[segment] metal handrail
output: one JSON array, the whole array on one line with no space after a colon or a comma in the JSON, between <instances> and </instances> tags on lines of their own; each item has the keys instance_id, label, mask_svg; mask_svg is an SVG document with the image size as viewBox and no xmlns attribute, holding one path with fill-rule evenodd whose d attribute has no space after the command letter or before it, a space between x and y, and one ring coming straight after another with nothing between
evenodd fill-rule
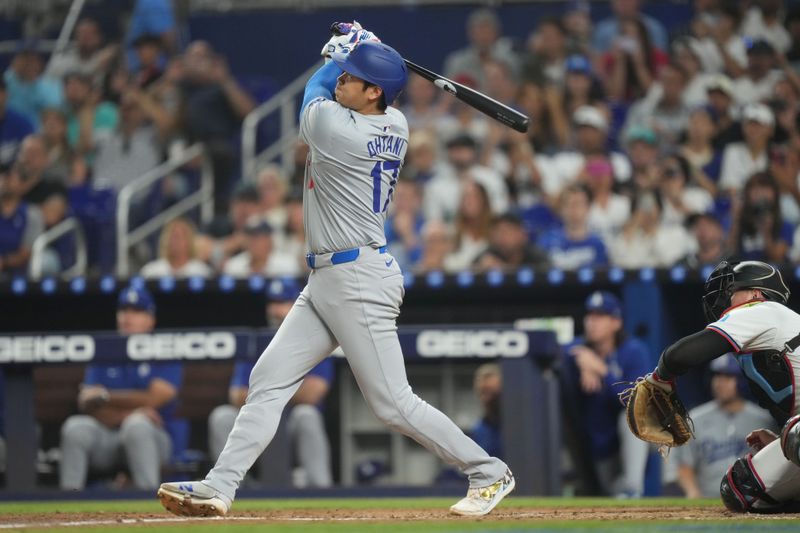
<instances>
[{"instance_id":1,"label":"metal handrail","mask_svg":"<svg viewBox=\"0 0 800 533\"><path fill-rule=\"evenodd\" d=\"M85 0L74 0L71 4L63 25L57 39L52 53L48 61L47 68L44 70L47 71L54 57L65 49L85 3Z\"/></svg>"},{"instance_id":2,"label":"metal handrail","mask_svg":"<svg viewBox=\"0 0 800 533\"><path fill-rule=\"evenodd\" d=\"M32 244L29 266L29 278L38 279L42 276L44 253L48 245L70 232L75 232L76 262L68 269L62 271L61 277L70 278L85 274L87 266L87 252L85 236L81 225L75 217L65 219L37 237Z\"/></svg>"},{"instance_id":3,"label":"metal handrail","mask_svg":"<svg viewBox=\"0 0 800 533\"><path fill-rule=\"evenodd\" d=\"M254 180L260 161L269 161L278 156L282 156L282 169L287 173L292 170L292 150L297 134L297 108L295 99L303 89L309 77L322 66L322 62L318 62L285 87L281 91L249 113L243 121L242 132L242 151L241 156L243 173L245 180ZM257 153L257 132L258 126L263 119L280 109L280 138L260 153Z\"/></svg>"},{"instance_id":4,"label":"metal handrail","mask_svg":"<svg viewBox=\"0 0 800 533\"><path fill-rule=\"evenodd\" d=\"M213 216L213 197L214 181L211 163L202 145L198 142L187 149L179 156L171 159L124 186L118 193L116 219L117 249L117 274L122 277L128 276L130 268L128 255L130 248L174 219L199 206L202 224L208 224ZM200 188L133 230L129 232L129 217L132 200L137 193L146 189L156 182L166 177L176 170L197 157L202 157L201 180Z\"/></svg>"}]
</instances>

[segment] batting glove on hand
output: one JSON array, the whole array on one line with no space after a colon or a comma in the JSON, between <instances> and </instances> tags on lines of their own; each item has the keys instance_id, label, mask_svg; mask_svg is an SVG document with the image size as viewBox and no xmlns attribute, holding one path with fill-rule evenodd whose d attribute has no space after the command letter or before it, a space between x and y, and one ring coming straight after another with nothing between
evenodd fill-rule
<instances>
[{"instance_id":1,"label":"batting glove on hand","mask_svg":"<svg viewBox=\"0 0 800 533\"><path fill-rule=\"evenodd\" d=\"M322 47L321 54L325 59L326 63L330 61L331 54L336 53L342 53L347 54L359 43L363 41L369 41L380 42L380 40L373 32L363 29L357 21L350 22L334 22L331 27L332 38Z\"/></svg>"}]
</instances>

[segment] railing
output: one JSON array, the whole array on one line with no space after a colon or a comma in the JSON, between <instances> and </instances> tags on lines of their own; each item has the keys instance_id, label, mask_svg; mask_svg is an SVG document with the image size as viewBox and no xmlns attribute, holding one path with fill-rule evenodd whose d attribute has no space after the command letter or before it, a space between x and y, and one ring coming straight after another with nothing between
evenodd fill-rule
<instances>
[{"instance_id":1,"label":"railing","mask_svg":"<svg viewBox=\"0 0 800 533\"><path fill-rule=\"evenodd\" d=\"M242 167L245 180L254 180L258 169L262 162L270 162L280 155L281 159L281 166L285 173L291 172L293 165L293 150L297 137L297 97L304 87L307 80L323 64L319 62L311 67L274 96L249 113L243 122L242 131ZM258 127L262 120L275 111L280 111L280 136L276 141L261 152L257 152L257 137Z\"/></svg>"},{"instance_id":2,"label":"railing","mask_svg":"<svg viewBox=\"0 0 800 533\"><path fill-rule=\"evenodd\" d=\"M202 145L198 143L188 148L179 155L157 167L123 187L118 194L116 218L117 248L117 272L119 276L128 276L130 268L129 261L129 249L174 219L199 206L202 221L205 225L210 222L213 215L213 191L214 185L213 172L210 161L205 152ZM137 194L198 157L202 158L201 179L200 188L136 228L129 231L129 218L132 201Z\"/></svg>"},{"instance_id":3,"label":"railing","mask_svg":"<svg viewBox=\"0 0 800 533\"><path fill-rule=\"evenodd\" d=\"M64 23L62 27L47 65L48 68L54 57L65 49L85 3L85 0L73 0L71 4Z\"/></svg>"},{"instance_id":4,"label":"railing","mask_svg":"<svg viewBox=\"0 0 800 533\"><path fill-rule=\"evenodd\" d=\"M85 274L87 265L87 255L86 242L83 230L77 219L73 217L64 220L40 235L33 241L29 269L29 277L33 279L40 279L43 273L45 251L48 245L70 232L75 232L75 262L73 266L61 272L61 277L71 278Z\"/></svg>"}]
</instances>

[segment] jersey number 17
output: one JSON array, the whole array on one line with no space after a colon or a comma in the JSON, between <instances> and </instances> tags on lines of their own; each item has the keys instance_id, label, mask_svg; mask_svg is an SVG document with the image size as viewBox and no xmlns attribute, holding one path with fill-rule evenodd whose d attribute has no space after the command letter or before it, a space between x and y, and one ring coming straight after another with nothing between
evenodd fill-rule
<instances>
[{"instance_id":1,"label":"jersey number 17","mask_svg":"<svg viewBox=\"0 0 800 533\"><path fill-rule=\"evenodd\" d=\"M382 213L386 211L393 195L394 187L396 185L401 161L397 160L394 161L377 161L374 166L371 172L371 176L373 179L373 211L376 213ZM382 173L392 171L389 187L385 201L381 203L381 195Z\"/></svg>"}]
</instances>

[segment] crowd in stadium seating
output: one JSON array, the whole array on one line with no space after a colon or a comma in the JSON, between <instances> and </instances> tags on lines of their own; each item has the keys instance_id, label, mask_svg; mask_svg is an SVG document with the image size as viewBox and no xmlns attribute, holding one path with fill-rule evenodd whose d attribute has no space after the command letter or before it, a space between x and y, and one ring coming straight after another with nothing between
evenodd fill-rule
<instances>
[{"instance_id":1,"label":"crowd in stadium seating","mask_svg":"<svg viewBox=\"0 0 800 533\"><path fill-rule=\"evenodd\" d=\"M468 47L448 54L444 67L445 74L531 116L529 133L518 133L491 120L413 75L400 102L411 130L406 162L386 226L387 244L407 271L513 268L523 265L569 269L615 265L628 268L709 265L725 255L792 263L800 259L800 183L800 11L775 0L695 0L692 20L669 32L656 20L641 12L640 0L611 0L612 17L595 21L587 1L571 1L560 16L539 19L523 47L504 35L494 12L478 9L467 20ZM83 18L76 27L72 45L45 65L45 58L29 46L18 50L0 86L0 188L0 273L25 273L32 237L70 215L79 217L89 235L92 273L113 270L114 195L120 188L194 141L203 141L211 156L215 177L216 218L210 226L197 228L191 219L179 219L134 255L145 276L298 275L305 273L301 199L305 146L296 147L297 168L289 175L272 165L242 179L234 147L243 118L255 105L208 43L195 41L180 51L172 12L140 13L138 5L158 6L161 2L137 2L131 28L123 44L107 43L95 21ZM139 223L188 194L193 177L175 176L135 202L130 222ZM45 265L52 274L70 265L70 243L55 243Z\"/></svg>"}]
</instances>

